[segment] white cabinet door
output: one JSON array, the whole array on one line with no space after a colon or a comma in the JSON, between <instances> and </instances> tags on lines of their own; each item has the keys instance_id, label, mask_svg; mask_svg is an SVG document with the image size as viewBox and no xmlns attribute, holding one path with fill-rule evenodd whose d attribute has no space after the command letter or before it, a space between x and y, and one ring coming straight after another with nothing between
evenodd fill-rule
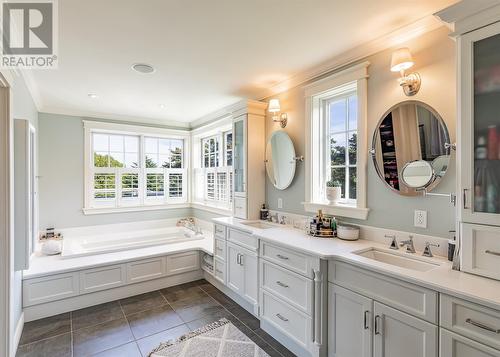
<instances>
[{"instance_id":1,"label":"white cabinet door","mask_svg":"<svg viewBox=\"0 0 500 357\"><path fill-rule=\"evenodd\" d=\"M240 264L241 254L240 249L237 245L227 242L227 286L237 293L242 296L244 295L245 283L245 278L243 266Z\"/></svg>"},{"instance_id":2,"label":"white cabinet door","mask_svg":"<svg viewBox=\"0 0 500 357\"><path fill-rule=\"evenodd\" d=\"M240 259L240 263L243 268L244 272L244 297L250 302L254 304L258 304L258 259L256 254L243 248L240 252L242 255Z\"/></svg>"},{"instance_id":3,"label":"white cabinet door","mask_svg":"<svg viewBox=\"0 0 500 357\"><path fill-rule=\"evenodd\" d=\"M440 329L440 357L500 357L500 351L496 350L457 334L451 332L444 329Z\"/></svg>"},{"instance_id":4,"label":"white cabinet door","mask_svg":"<svg viewBox=\"0 0 500 357\"><path fill-rule=\"evenodd\" d=\"M329 328L328 353L329 357L372 357L372 329L373 307L373 301L351 291L329 283L329 307L328 324Z\"/></svg>"},{"instance_id":5,"label":"white cabinet door","mask_svg":"<svg viewBox=\"0 0 500 357\"><path fill-rule=\"evenodd\" d=\"M460 60L459 92L460 114L459 131L461 135L459 139L457 163L460 174L459 181L461 192L459 196L461 207L459 220L463 222L497 225L500 219L500 204L498 192L500 169L500 158L497 147L498 116L492 115L500 110L500 91L498 86L492 79L497 70L497 64L500 60L500 54L497 49L500 42L500 23L493 24L468 33L459 38Z\"/></svg>"},{"instance_id":6,"label":"white cabinet door","mask_svg":"<svg viewBox=\"0 0 500 357\"><path fill-rule=\"evenodd\" d=\"M438 357L438 328L434 325L399 311L374 301L374 357Z\"/></svg>"}]
</instances>

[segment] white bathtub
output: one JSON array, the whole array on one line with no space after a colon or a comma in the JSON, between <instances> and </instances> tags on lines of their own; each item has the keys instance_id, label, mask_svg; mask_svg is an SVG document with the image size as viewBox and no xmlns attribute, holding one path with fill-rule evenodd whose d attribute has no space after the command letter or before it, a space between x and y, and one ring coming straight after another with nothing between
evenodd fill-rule
<instances>
[{"instance_id":1,"label":"white bathtub","mask_svg":"<svg viewBox=\"0 0 500 357\"><path fill-rule=\"evenodd\" d=\"M62 258L71 258L134 249L138 249L152 246L170 244L188 241L204 239L207 231L204 229L205 235L196 234L192 231L183 227L168 226L170 227L157 227L149 225L149 227L142 227L134 223L133 224L109 225L100 227L100 232L96 231L96 227L90 227L86 230L84 229L68 230L62 234L64 235L62 254Z\"/></svg>"}]
</instances>

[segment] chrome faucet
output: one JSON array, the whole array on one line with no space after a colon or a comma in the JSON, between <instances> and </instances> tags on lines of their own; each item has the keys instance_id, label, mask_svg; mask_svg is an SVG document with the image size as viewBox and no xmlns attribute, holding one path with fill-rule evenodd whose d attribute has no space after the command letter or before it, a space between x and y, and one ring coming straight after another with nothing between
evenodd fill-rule
<instances>
[{"instance_id":1,"label":"chrome faucet","mask_svg":"<svg viewBox=\"0 0 500 357\"><path fill-rule=\"evenodd\" d=\"M409 239L401 242L400 245L401 247L406 246L406 252L409 253L416 253L416 252L413 241L413 236L411 235L409 235Z\"/></svg>"},{"instance_id":2,"label":"chrome faucet","mask_svg":"<svg viewBox=\"0 0 500 357\"><path fill-rule=\"evenodd\" d=\"M392 240L389 248L394 250L398 250L399 249L397 240L395 235L386 235L383 237L387 238L391 238Z\"/></svg>"},{"instance_id":3,"label":"chrome faucet","mask_svg":"<svg viewBox=\"0 0 500 357\"><path fill-rule=\"evenodd\" d=\"M433 244L429 242L426 242L425 245L425 247L422 255L428 257L433 257L433 254L431 250L431 247L438 247L441 245L437 244Z\"/></svg>"},{"instance_id":4,"label":"chrome faucet","mask_svg":"<svg viewBox=\"0 0 500 357\"><path fill-rule=\"evenodd\" d=\"M282 215L279 220L279 224L284 225L286 224L286 218L288 218L284 215Z\"/></svg>"},{"instance_id":5,"label":"chrome faucet","mask_svg":"<svg viewBox=\"0 0 500 357\"><path fill-rule=\"evenodd\" d=\"M275 213L273 216L270 212L268 215L268 221L274 223L278 223L279 217L278 213ZM274 221L273 219L274 217Z\"/></svg>"},{"instance_id":6,"label":"chrome faucet","mask_svg":"<svg viewBox=\"0 0 500 357\"><path fill-rule=\"evenodd\" d=\"M201 227L196 226L195 221L194 219L190 217L191 218L184 218L179 220L176 225L179 226L185 227L185 228L190 230L197 235L202 235L203 233Z\"/></svg>"}]
</instances>

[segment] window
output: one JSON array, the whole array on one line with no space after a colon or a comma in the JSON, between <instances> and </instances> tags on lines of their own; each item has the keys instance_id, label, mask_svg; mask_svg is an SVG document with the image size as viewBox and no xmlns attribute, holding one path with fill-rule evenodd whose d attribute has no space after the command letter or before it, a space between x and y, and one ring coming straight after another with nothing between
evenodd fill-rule
<instances>
[{"instance_id":1,"label":"window","mask_svg":"<svg viewBox=\"0 0 500 357\"><path fill-rule=\"evenodd\" d=\"M184 162L185 148L185 141L189 134L172 131L171 137L161 129L154 129L155 135L147 128L113 124L92 122L85 122L86 138L86 164L85 211L98 213L102 210L111 209L143 209L164 206L174 203L183 203L187 202L186 176L187 172Z\"/></svg>"},{"instance_id":2,"label":"window","mask_svg":"<svg viewBox=\"0 0 500 357\"><path fill-rule=\"evenodd\" d=\"M220 210L230 210L232 205L232 175L233 149L231 124L231 120L228 119L216 124L207 130L195 131L193 137L193 144L195 160L194 165L195 166L193 178L193 202L195 206L197 205Z\"/></svg>"},{"instance_id":3,"label":"window","mask_svg":"<svg viewBox=\"0 0 500 357\"><path fill-rule=\"evenodd\" d=\"M362 63L351 68L306 86L307 144L308 155L311 159L306 167L306 195L305 210L313 212L320 208L326 213L347 217L366 219L368 212L366 205L366 168L367 156L366 109L366 83L368 63ZM328 182L333 182L341 186L342 198L340 202L332 203L327 200L326 189Z\"/></svg>"},{"instance_id":4,"label":"window","mask_svg":"<svg viewBox=\"0 0 500 357\"><path fill-rule=\"evenodd\" d=\"M355 90L353 92L331 97L324 102L326 107L323 113L329 118L324 118L328 125L329 140L330 148L330 160L329 181L334 182L340 185L342 193L342 197L345 202L355 203L356 199L356 193L357 171L356 163L357 153L357 94Z\"/></svg>"}]
</instances>

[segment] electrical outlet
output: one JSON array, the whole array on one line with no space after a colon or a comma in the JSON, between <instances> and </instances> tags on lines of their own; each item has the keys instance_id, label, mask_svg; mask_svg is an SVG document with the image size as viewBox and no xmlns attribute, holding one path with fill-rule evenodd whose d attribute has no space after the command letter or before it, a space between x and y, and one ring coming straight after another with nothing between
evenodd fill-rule
<instances>
[{"instance_id":1,"label":"electrical outlet","mask_svg":"<svg viewBox=\"0 0 500 357\"><path fill-rule=\"evenodd\" d=\"M283 207L283 200L282 198L278 198L278 209L282 209Z\"/></svg>"},{"instance_id":2,"label":"electrical outlet","mask_svg":"<svg viewBox=\"0 0 500 357\"><path fill-rule=\"evenodd\" d=\"M421 210L415 210L414 213L414 226L416 227L423 228L427 228L427 211Z\"/></svg>"}]
</instances>

